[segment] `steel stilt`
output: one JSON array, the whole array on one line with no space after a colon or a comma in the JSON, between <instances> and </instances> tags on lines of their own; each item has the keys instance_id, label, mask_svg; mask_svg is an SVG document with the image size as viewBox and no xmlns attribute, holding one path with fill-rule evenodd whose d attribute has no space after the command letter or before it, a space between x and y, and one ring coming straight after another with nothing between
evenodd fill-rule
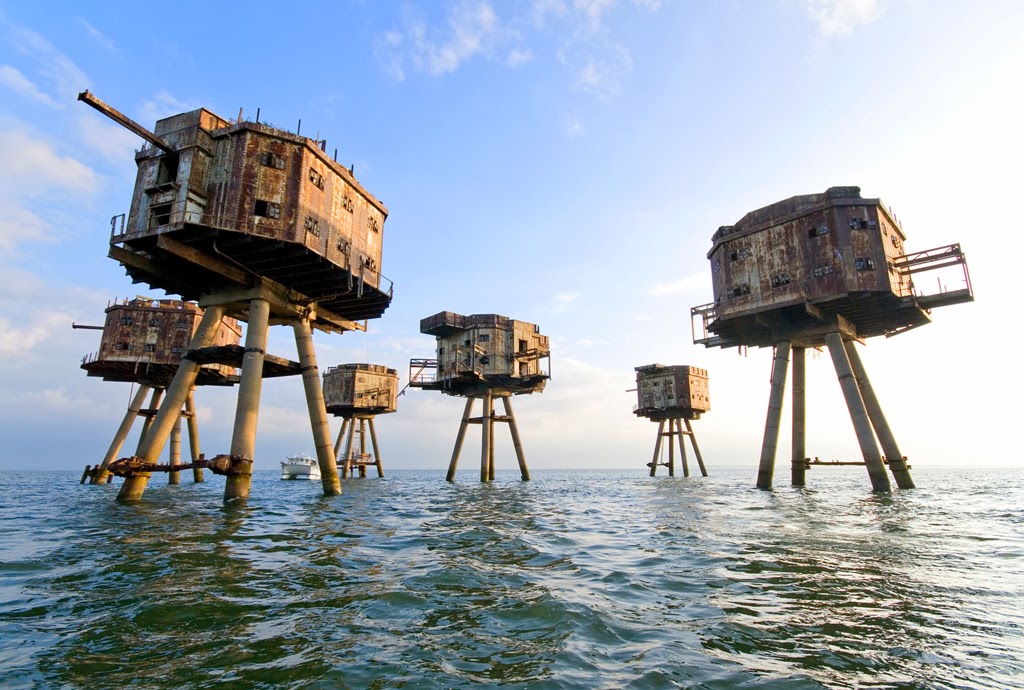
<instances>
[{"instance_id":1,"label":"steel stilt","mask_svg":"<svg viewBox=\"0 0 1024 690\"><path fill-rule=\"evenodd\" d=\"M873 489L877 492L891 492L891 485L874 437L869 417L843 343L842 336L837 332L827 334L825 338L849 411Z\"/></svg>"},{"instance_id":2,"label":"steel stilt","mask_svg":"<svg viewBox=\"0 0 1024 690\"><path fill-rule=\"evenodd\" d=\"M789 359L791 344L788 340L776 343L771 378L771 389L756 486L763 489L767 489L772 487L774 468Z\"/></svg>"},{"instance_id":3,"label":"steel stilt","mask_svg":"<svg viewBox=\"0 0 1024 690\"><path fill-rule=\"evenodd\" d=\"M239 456L250 461L239 465L226 479L224 497L225 501L246 499L250 493L252 480L252 462L254 458L257 427L263 375L263 369L269 324L269 302L257 298L250 301L245 342L245 349L240 378L230 452L232 456Z\"/></svg>"}]
</instances>

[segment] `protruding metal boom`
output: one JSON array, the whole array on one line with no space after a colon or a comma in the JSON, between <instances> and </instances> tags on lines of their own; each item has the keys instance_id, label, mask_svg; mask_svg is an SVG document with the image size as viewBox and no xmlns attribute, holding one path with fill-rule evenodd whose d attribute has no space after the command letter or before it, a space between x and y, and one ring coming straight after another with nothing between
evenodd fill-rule
<instances>
[{"instance_id":1,"label":"protruding metal boom","mask_svg":"<svg viewBox=\"0 0 1024 690\"><path fill-rule=\"evenodd\" d=\"M87 90L78 94L78 100L84 102L108 117L167 153L174 153L173 147L163 139L96 97Z\"/></svg>"}]
</instances>

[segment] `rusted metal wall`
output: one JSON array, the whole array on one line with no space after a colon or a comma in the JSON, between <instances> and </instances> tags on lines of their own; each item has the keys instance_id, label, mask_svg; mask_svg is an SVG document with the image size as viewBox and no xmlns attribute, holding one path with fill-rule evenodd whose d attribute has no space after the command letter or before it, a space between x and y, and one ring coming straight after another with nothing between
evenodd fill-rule
<instances>
[{"instance_id":1,"label":"rusted metal wall","mask_svg":"<svg viewBox=\"0 0 1024 690\"><path fill-rule=\"evenodd\" d=\"M254 122L230 123L202 108L158 121L154 132L178 150L172 155L150 146L136 154L139 170L125 234L130 240L180 229L186 224L195 224L298 244L362 278L363 284L376 288L381 284L383 228L388 210L358 183L353 176L309 139Z\"/></svg>"},{"instance_id":2,"label":"rusted metal wall","mask_svg":"<svg viewBox=\"0 0 1024 690\"><path fill-rule=\"evenodd\" d=\"M172 154L148 145L136 153L138 172L126 229L127 236L132 238L155 234L184 223L200 223L209 195L207 184L210 160L216 149L210 132L227 126L227 121L204 109L177 115L158 121L156 129L161 137L178 150Z\"/></svg>"},{"instance_id":3,"label":"rusted metal wall","mask_svg":"<svg viewBox=\"0 0 1024 690\"><path fill-rule=\"evenodd\" d=\"M542 360L550 356L549 338L541 333L535 324L519 321L495 314L479 314L464 316L449 312L443 312L421 320L421 332L437 335L437 380L454 379L467 375L483 377L507 377L511 379L520 379L549 374L543 367Z\"/></svg>"},{"instance_id":4,"label":"rusted metal wall","mask_svg":"<svg viewBox=\"0 0 1024 690\"><path fill-rule=\"evenodd\" d=\"M361 364L339 365L328 370L323 377L323 392L327 410L337 414L347 414L362 411L371 411L376 414L389 413L397 410L398 379L397 371L381 365Z\"/></svg>"},{"instance_id":5,"label":"rusted metal wall","mask_svg":"<svg viewBox=\"0 0 1024 690\"><path fill-rule=\"evenodd\" d=\"M719 316L725 318L773 309L806 301L812 303L859 292L906 294L908 283L892 266L893 259L902 253L903 233L877 199L860 199L858 190L855 197L846 192L829 199L829 194L795 197L748 214L737 225L720 228L710 253L716 309Z\"/></svg>"},{"instance_id":6,"label":"rusted metal wall","mask_svg":"<svg viewBox=\"0 0 1024 690\"><path fill-rule=\"evenodd\" d=\"M190 341L199 324L203 311L194 304L177 300L157 300L138 297L131 300L115 303L106 309L106 319L102 333L99 351L87 361L136 362L155 364L178 364L187 350ZM213 345L236 345L240 343L241 329L236 319L224 318L218 331ZM205 365L233 372L233 368L227 365Z\"/></svg>"},{"instance_id":7,"label":"rusted metal wall","mask_svg":"<svg viewBox=\"0 0 1024 690\"><path fill-rule=\"evenodd\" d=\"M649 414L668 413L676 410L691 418L699 417L700 413L710 411L710 401L707 371L701 368L683 365L677 366L669 366L654 364L636 368L637 376L637 414Z\"/></svg>"}]
</instances>

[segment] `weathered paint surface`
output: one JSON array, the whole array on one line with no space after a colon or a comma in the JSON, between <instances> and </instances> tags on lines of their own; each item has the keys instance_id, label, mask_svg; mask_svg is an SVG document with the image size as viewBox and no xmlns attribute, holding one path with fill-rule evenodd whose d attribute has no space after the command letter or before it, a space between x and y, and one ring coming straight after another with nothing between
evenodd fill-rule
<instances>
[{"instance_id":1,"label":"weathered paint surface","mask_svg":"<svg viewBox=\"0 0 1024 690\"><path fill-rule=\"evenodd\" d=\"M487 388L518 393L542 392L550 373L550 349L549 338L541 333L535 324L512 319L496 314L478 314L465 316L449 312L443 312L421 320L421 332L436 336L436 378L430 381L410 381L411 385L441 390L462 396L467 390L482 390Z\"/></svg>"},{"instance_id":2,"label":"weathered paint surface","mask_svg":"<svg viewBox=\"0 0 1024 690\"><path fill-rule=\"evenodd\" d=\"M397 411L398 379L397 371L382 365L358 363L360 364L344 364L330 368L323 376L323 390L326 409L329 413L346 417L356 414L383 414Z\"/></svg>"},{"instance_id":3,"label":"weathered paint surface","mask_svg":"<svg viewBox=\"0 0 1024 690\"><path fill-rule=\"evenodd\" d=\"M201 254L277 282L347 319L378 318L390 302L390 283L382 275L382 236L388 211L385 206L358 183L350 171L336 162L313 140L252 121L230 122L202 108L158 121L154 132L175 149L171 154L148 144L136 156L138 175L125 230L112 232L111 244L154 260L154 268L125 264L131 276L193 300L217 283L217 276L201 266L181 266L181 257L169 257L153 248L158 237L165 236L196 250Z\"/></svg>"},{"instance_id":4,"label":"weathered paint surface","mask_svg":"<svg viewBox=\"0 0 1024 690\"><path fill-rule=\"evenodd\" d=\"M792 198L748 214L735 225L721 228L715 236L709 258L712 262L714 295L719 314L725 317L792 303L797 300L827 301L856 292L879 292L894 295L902 295L906 288L891 265L906 237L877 199L860 199L858 188L834 188L825 193Z\"/></svg>"},{"instance_id":5,"label":"weathered paint surface","mask_svg":"<svg viewBox=\"0 0 1024 690\"><path fill-rule=\"evenodd\" d=\"M703 412L711 411L707 371L701 368L683 365L671 366L652 364L636 368L637 396L637 406L634 414L652 419L684 418L697 420Z\"/></svg>"},{"instance_id":6,"label":"weathered paint surface","mask_svg":"<svg viewBox=\"0 0 1024 690\"><path fill-rule=\"evenodd\" d=\"M92 376L102 376L105 380L138 382L166 387L180 363L201 320L203 310L193 303L170 299L154 300L143 296L121 302L116 301L106 309L106 316L98 352L83 359L82 367ZM202 368L201 383L232 383L237 372L231 365L207 364ZM241 329L236 319L224 317L214 339L214 345L236 345L240 343Z\"/></svg>"},{"instance_id":7,"label":"weathered paint surface","mask_svg":"<svg viewBox=\"0 0 1024 690\"><path fill-rule=\"evenodd\" d=\"M858 187L833 187L822 193L792 197L748 213L734 225L721 227L713 236L708 258L712 266L714 306L695 308L694 313L710 315L704 322L718 337L699 339L707 344L769 346L781 339L792 339L810 346L821 346L823 336L814 329L839 322L852 338L891 334L930 322L929 311L917 302L911 276L913 272L900 263L905 257L905 236L898 223L878 199L862 199ZM962 301L972 299L967 288Z\"/></svg>"}]
</instances>

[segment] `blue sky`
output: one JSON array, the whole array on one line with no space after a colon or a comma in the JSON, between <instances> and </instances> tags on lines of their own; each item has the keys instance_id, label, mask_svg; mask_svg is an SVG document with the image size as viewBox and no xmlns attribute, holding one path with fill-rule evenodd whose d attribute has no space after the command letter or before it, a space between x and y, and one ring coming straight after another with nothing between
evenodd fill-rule
<instances>
[{"instance_id":1,"label":"blue sky","mask_svg":"<svg viewBox=\"0 0 1024 690\"><path fill-rule=\"evenodd\" d=\"M860 351L901 448L915 467L1021 465L1014 400L1023 383L1016 352L1015 264L1022 251L1019 212L1023 139L1024 3L903 0L786 0L697 2L584 0L381 2L254 4L215 8L208 3L89 3L0 3L0 289L0 468L79 468L100 459L128 403L130 386L86 378L79 359L98 347L98 332L71 329L71 323L99 323L110 299L163 293L132 284L106 252L110 217L129 210L139 140L74 99L85 88L146 126L165 116L202 106L231 119L239 113L320 138L389 209L381 270L396 286L392 307L364 333L316 337L320 368L359 360L392 366L407 380L409 358L433 356L433 338L418 333L419 319L437 312L496 313L536 323L552 342L552 379L544 394L514 398L529 467L644 467L653 448L655 425L632 416L634 367L655 362L708 368L713 410L694 425L708 467L757 465L769 390L771 351L707 350L692 343L689 308L712 300L708 252L712 233L753 209L793 195L853 184L890 205L904 226L910 252L960 241L968 257L977 302L935 310L933 324L891 339L873 339ZM418 389L400 397L398 413L378 419L385 468L446 468L463 401ZM860 453L827 352L808 359L808 453L826 459L856 459ZM288 452L313 449L298 380L270 380L264 386L256 467L271 469ZM227 451L233 415L233 391L203 390L198 395L203 449L209 455ZM274 328L269 351L295 358L290 329ZM787 399L776 480L785 484L789 447ZM470 436L459 468L472 479L478 456L478 437ZM497 466L515 468L510 440L500 433Z\"/></svg>"}]
</instances>

